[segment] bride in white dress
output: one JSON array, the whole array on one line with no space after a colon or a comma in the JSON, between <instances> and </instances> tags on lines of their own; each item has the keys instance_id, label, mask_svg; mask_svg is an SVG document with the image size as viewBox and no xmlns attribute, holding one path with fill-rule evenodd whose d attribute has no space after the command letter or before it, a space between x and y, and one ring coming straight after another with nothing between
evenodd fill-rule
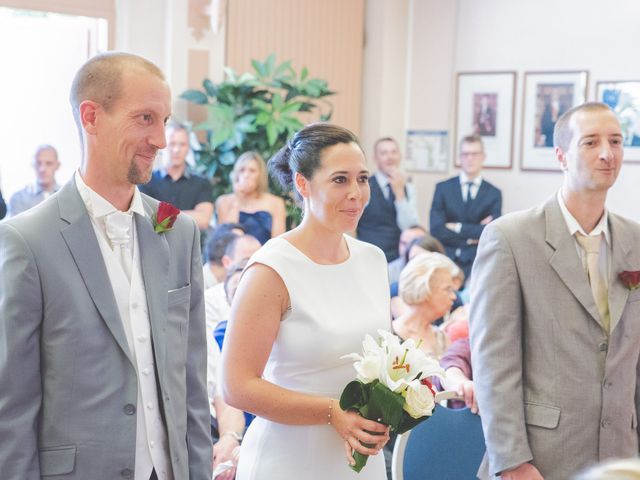
<instances>
[{"instance_id":1,"label":"bride in white dress","mask_svg":"<svg viewBox=\"0 0 640 480\"><path fill-rule=\"evenodd\" d=\"M270 162L270 167L285 187L293 188L304 205L304 216L300 226L270 241L251 258L235 296L223 352L223 393L229 404L258 416L246 433L241 449L237 480L293 479L337 479L386 480L384 460L379 451L388 440L388 427L340 408L338 400L345 385L356 377L351 360L340 359L348 353L359 352L366 332L377 337L376 330L390 328L389 290L385 257L378 248L352 238L345 233L354 231L369 197L368 172L363 152L354 135L346 129L328 124L313 124L302 129ZM372 456L359 475L349 468L354 450Z\"/></svg>"}]
</instances>

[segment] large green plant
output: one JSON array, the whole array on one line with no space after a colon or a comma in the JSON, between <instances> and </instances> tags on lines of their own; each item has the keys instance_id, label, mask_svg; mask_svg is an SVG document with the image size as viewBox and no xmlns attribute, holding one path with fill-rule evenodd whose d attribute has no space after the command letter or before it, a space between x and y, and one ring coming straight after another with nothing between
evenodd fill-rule
<instances>
[{"instance_id":1,"label":"large green plant","mask_svg":"<svg viewBox=\"0 0 640 480\"><path fill-rule=\"evenodd\" d=\"M328 121L331 117L334 107L325 97L335 94L328 89L326 80L310 78L306 66L298 74L288 61L278 64L273 53L263 62L252 60L253 72L239 74L229 68L225 69L226 79L217 85L207 78L202 82L203 90L193 89L185 91L180 97L196 104L205 105L208 111L208 119L194 128L206 131L206 139L195 153L197 166L201 172L211 178L215 196L231 191L230 173L238 156L247 151L257 151L267 160L286 143L289 138L307 122L313 120ZM291 197L283 194L277 186L271 183L272 190L286 199L289 223L294 222L300 216Z\"/></svg>"}]
</instances>

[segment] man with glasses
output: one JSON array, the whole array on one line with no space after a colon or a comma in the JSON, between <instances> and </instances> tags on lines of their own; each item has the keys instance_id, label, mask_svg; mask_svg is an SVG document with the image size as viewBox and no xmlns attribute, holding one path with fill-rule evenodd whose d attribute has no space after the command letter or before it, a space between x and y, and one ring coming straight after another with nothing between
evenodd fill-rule
<instances>
[{"instance_id":1,"label":"man with glasses","mask_svg":"<svg viewBox=\"0 0 640 480\"><path fill-rule=\"evenodd\" d=\"M476 254L479 238L485 226L501 215L502 199L500 190L482 178L481 173L483 164L486 157L482 140L479 135L471 135L461 138L459 158L462 170L459 175L437 184L430 212L430 232L444 245L446 253L463 271L467 280L470 276L471 270Z\"/></svg>"}]
</instances>

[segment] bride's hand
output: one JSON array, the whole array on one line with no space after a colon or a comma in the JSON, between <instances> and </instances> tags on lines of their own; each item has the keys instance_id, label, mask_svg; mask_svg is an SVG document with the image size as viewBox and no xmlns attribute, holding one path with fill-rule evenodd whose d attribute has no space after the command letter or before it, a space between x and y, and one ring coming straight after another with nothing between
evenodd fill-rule
<instances>
[{"instance_id":1,"label":"bride's hand","mask_svg":"<svg viewBox=\"0 0 640 480\"><path fill-rule=\"evenodd\" d=\"M351 411L343 411L339 406L337 402L333 402L331 420L331 424L338 433L345 441L345 453L350 464L355 464L352 454L354 450L365 455L376 455L382 449L389 439L389 427L371 420L365 419L355 412ZM369 448L363 444L373 445ZM374 434L368 432L374 432Z\"/></svg>"}]
</instances>

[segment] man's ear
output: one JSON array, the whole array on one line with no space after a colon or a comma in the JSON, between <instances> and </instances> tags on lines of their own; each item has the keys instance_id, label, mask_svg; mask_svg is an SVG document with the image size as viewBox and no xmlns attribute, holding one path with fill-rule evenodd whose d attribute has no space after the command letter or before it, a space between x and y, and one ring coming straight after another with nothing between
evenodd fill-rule
<instances>
[{"instance_id":1,"label":"man's ear","mask_svg":"<svg viewBox=\"0 0 640 480\"><path fill-rule=\"evenodd\" d=\"M221 258L221 262L225 270L228 271L229 269L232 265L233 264L232 260L229 256L225 255Z\"/></svg>"},{"instance_id":2,"label":"man's ear","mask_svg":"<svg viewBox=\"0 0 640 480\"><path fill-rule=\"evenodd\" d=\"M100 105L95 102L89 100L85 100L80 104L79 109L79 114L81 123L83 128L88 135L95 135L97 128L98 112L99 114Z\"/></svg>"},{"instance_id":3,"label":"man's ear","mask_svg":"<svg viewBox=\"0 0 640 480\"><path fill-rule=\"evenodd\" d=\"M296 189L303 198L309 197L309 182L303 175L296 171L294 178L294 184Z\"/></svg>"},{"instance_id":4,"label":"man's ear","mask_svg":"<svg viewBox=\"0 0 640 480\"><path fill-rule=\"evenodd\" d=\"M558 146L556 146L554 151L556 158L556 159L559 163L560 167L562 171L566 171L568 169L566 155L562 148Z\"/></svg>"}]
</instances>

